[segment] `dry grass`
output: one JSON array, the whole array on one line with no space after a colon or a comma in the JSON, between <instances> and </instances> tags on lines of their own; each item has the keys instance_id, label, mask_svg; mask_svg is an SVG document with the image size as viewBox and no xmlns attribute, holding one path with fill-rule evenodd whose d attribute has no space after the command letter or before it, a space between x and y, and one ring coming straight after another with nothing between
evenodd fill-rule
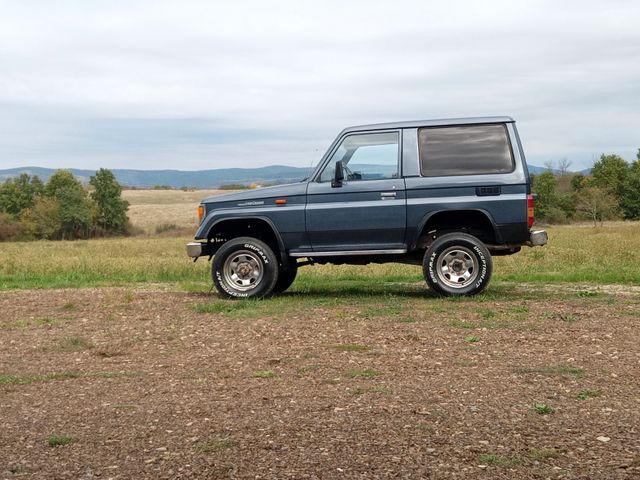
<instances>
[{"instance_id":1,"label":"dry grass","mask_svg":"<svg viewBox=\"0 0 640 480\"><path fill-rule=\"evenodd\" d=\"M201 200L209 196L219 195L230 191L216 190L195 190L191 191L173 190L123 190L123 198L130 202L128 215L132 224L142 229L146 233L154 233L157 226L161 224L175 224L178 229L197 227L197 207Z\"/></svg>"}]
</instances>

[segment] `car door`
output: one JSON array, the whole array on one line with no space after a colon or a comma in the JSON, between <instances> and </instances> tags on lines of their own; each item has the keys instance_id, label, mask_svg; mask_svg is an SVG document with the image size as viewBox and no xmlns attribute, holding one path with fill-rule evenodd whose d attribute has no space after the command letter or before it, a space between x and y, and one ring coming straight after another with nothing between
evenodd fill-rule
<instances>
[{"instance_id":1,"label":"car door","mask_svg":"<svg viewBox=\"0 0 640 480\"><path fill-rule=\"evenodd\" d=\"M314 251L349 251L360 250L401 249L405 247L404 243L406 224L406 201L404 181L401 177L399 164L401 136L399 131L388 131L347 134L342 138L322 170L308 186L305 214L307 235ZM336 164L339 160L344 165L344 179L340 185L332 185Z\"/></svg>"}]
</instances>

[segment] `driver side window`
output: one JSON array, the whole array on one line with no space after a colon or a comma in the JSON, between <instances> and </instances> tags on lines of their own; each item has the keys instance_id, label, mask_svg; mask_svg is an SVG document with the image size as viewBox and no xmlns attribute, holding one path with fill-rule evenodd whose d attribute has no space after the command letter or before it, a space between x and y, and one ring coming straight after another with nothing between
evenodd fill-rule
<instances>
[{"instance_id":1,"label":"driver side window","mask_svg":"<svg viewBox=\"0 0 640 480\"><path fill-rule=\"evenodd\" d=\"M334 178L335 164L340 160L343 164L345 181L376 180L398 178L399 132L386 132L384 133L360 134L350 135L345 138L332 156L329 162L325 167L320 177L319 182L329 182Z\"/></svg>"}]
</instances>

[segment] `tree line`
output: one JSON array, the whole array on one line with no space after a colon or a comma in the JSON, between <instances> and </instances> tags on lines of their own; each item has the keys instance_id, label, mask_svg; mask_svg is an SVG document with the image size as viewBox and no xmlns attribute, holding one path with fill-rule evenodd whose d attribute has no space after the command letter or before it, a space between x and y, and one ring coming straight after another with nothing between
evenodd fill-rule
<instances>
[{"instance_id":1,"label":"tree line","mask_svg":"<svg viewBox=\"0 0 640 480\"><path fill-rule=\"evenodd\" d=\"M548 223L567 223L577 220L586 220L593 221L594 225L605 220L619 219L640 220L640 148L636 160L630 163L616 154L602 155L594 164L589 174L568 172L569 162L561 161L557 173L552 170L550 164L547 172L532 176L532 192L537 194L536 207L536 220Z\"/></svg>"},{"instance_id":2,"label":"tree line","mask_svg":"<svg viewBox=\"0 0 640 480\"><path fill-rule=\"evenodd\" d=\"M58 170L44 183L36 176L31 176L25 173L5 181L0 186L0 240L65 239L76 239L110 235L125 235L129 228L127 213L129 203L121 198L122 189L112 172L106 169L101 169L91 178L87 189L68 170Z\"/></svg>"}]
</instances>

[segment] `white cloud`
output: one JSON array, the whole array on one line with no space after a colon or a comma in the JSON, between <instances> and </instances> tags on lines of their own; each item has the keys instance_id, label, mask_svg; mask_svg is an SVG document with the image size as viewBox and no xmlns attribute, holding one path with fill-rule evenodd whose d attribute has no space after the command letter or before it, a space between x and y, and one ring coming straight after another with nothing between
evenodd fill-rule
<instances>
[{"instance_id":1,"label":"white cloud","mask_svg":"<svg viewBox=\"0 0 640 480\"><path fill-rule=\"evenodd\" d=\"M587 166L595 153L618 152L630 158L639 146L640 106L640 4L634 1L432 2L419 1L279 2L241 1L125 2L123 1L3 2L0 29L0 168L19 165L202 169L242 163L248 166L273 163L303 165L317 160L336 132L349 124L424 118L508 114L517 118L526 151L533 164L568 156L577 168Z\"/></svg>"}]
</instances>

